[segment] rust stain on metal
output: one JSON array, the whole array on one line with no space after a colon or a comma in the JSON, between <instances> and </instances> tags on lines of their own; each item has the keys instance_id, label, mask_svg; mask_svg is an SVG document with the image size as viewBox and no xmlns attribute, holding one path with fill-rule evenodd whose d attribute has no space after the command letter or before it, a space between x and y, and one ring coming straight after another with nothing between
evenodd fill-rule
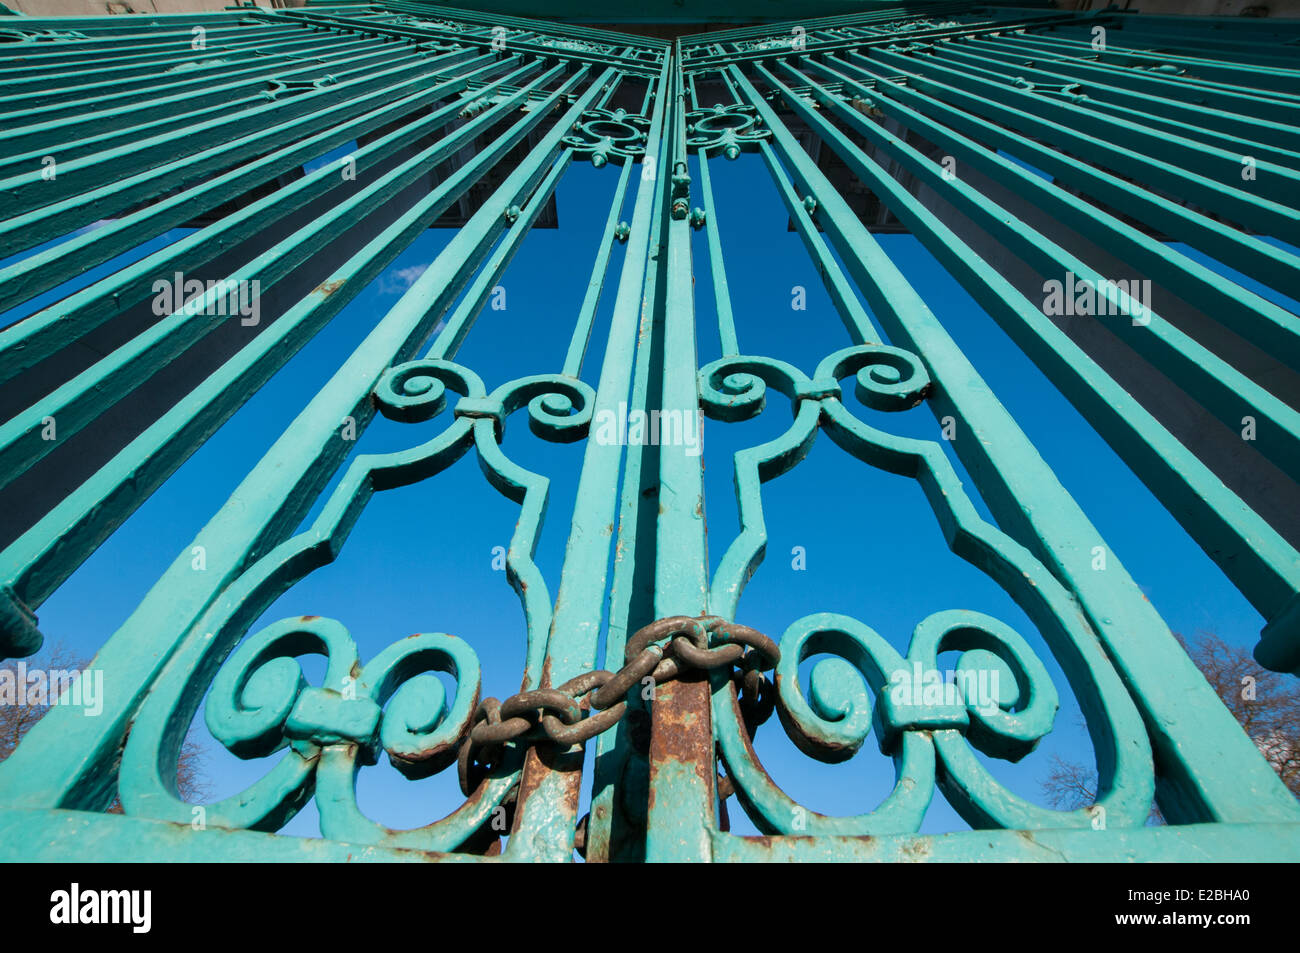
<instances>
[{"instance_id":1,"label":"rust stain on metal","mask_svg":"<svg viewBox=\"0 0 1300 953\"><path fill-rule=\"evenodd\" d=\"M561 788L558 798L547 798L549 803L536 809L568 814L568 826L572 827L576 821L582 776L582 757L574 758L561 754L557 757L556 752L548 746L530 748L525 757L525 762L521 773L512 833L516 833L521 829L529 800L549 777L558 774Z\"/></svg>"},{"instance_id":2,"label":"rust stain on metal","mask_svg":"<svg viewBox=\"0 0 1300 953\"><path fill-rule=\"evenodd\" d=\"M313 290L313 294L318 294L323 298L328 298L340 288L344 284L344 280L340 279L334 279L322 283Z\"/></svg>"},{"instance_id":3,"label":"rust stain on metal","mask_svg":"<svg viewBox=\"0 0 1300 953\"><path fill-rule=\"evenodd\" d=\"M652 708L652 724L650 746L651 777L649 807L653 811L655 804L655 776L663 765L672 762L689 765L700 779L712 801L716 777L713 767L713 735L710 713L710 690L707 675L694 673L660 687Z\"/></svg>"},{"instance_id":4,"label":"rust stain on metal","mask_svg":"<svg viewBox=\"0 0 1300 953\"><path fill-rule=\"evenodd\" d=\"M534 747L527 752L519 783L519 791L517 799L518 808L515 813L515 830L519 828L521 820L527 808L529 799L536 791L550 770L539 760L538 749Z\"/></svg>"},{"instance_id":5,"label":"rust stain on metal","mask_svg":"<svg viewBox=\"0 0 1300 953\"><path fill-rule=\"evenodd\" d=\"M921 838L917 838L908 841L902 846L901 851L904 859L911 861L922 861L929 857L931 850L929 842Z\"/></svg>"},{"instance_id":6,"label":"rust stain on metal","mask_svg":"<svg viewBox=\"0 0 1300 953\"><path fill-rule=\"evenodd\" d=\"M746 842L754 844L761 849L771 852L782 846L795 842L813 842L814 838L810 835L787 835L754 835L743 837ZM858 839L870 839L868 838L854 838Z\"/></svg>"}]
</instances>

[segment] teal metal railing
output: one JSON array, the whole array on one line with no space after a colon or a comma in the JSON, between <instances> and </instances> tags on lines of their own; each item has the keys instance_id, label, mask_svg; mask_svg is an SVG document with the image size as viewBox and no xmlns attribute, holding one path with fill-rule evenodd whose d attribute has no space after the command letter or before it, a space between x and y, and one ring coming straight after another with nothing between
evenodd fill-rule
<instances>
[{"instance_id":1,"label":"teal metal railing","mask_svg":"<svg viewBox=\"0 0 1300 953\"><path fill-rule=\"evenodd\" d=\"M26 657L41 648L37 609L247 400L428 228L460 215L447 246L339 365L94 658L118 687L97 719L55 705L0 768L4 857L62 857L61 832L90 832L108 860L144 848L177 859L481 857L509 816L506 859L567 859L578 844L589 860L1295 858L1300 852L1300 808L944 323L879 241L856 194L864 191L914 236L1078 410L1267 621L1256 657L1278 671L1300 671L1298 527L1265 513L1260 495L1231 485L1234 468L1255 468L1294 492L1300 461L1297 366L1297 212L1300 23L1162 18L963 3L895 4L859 15L662 40L395 1L177 16L10 20L0 32L0 304L12 322L0 334L7 420L0 427L0 489L14 514L1 551L0 657ZM916 480L950 549L1002 588L1030 619L1085 714L1099 778L1095 805L1053 811L1008 790L986 762L1019 760L1053 729L1059 692L1035 646L1002 620L955 605L919 620L904 654L862 620L823 612L795 620L773 645L728 624L767 542L761 486L800 465L822 432L858 463ZM427 632L363 658L344 621L303 615L249 631L280 594L336 558L373 495L436 477L472 449L489 484L519 509L505 565L527 620L522 695L484 702L474 647ZM581 210L604 224L562 363L490 386L456 354L575 158L609 170L610 205ZM813 367L750 351L731 289L747 264L724 243L714 189L740 153L758 154L848 334ZM589 433L600 414L696 407L721 424L781 412L780 392L793 409L784 433L733 455L739 531L710 573L704 475L701 458L677 446L624 446ZM796 746L819 761L859 757L870 733L895 770L892 793L862 814L832 817L804 809L765 770L752 738L772 709ZM1036 287L1062 274L1100 289L1098 322L1193 407L1259 436L1226 461L1123 379L1122 360L1052 318ZM584 442L575 508L558 580L534 562L550 484L502 450L505 421L522 410L543 440ZM459 768L464 805L427 826L394 832L359 807L355 778L382 753L408 778ZM212 737L268 771L232 797L191 805L175 791L176 757L201 704ZM898 671L933 671L946 651L961 651L963 671L1000 673L1012 687L997 704L900 702L888 690ZM706 252L721 358L699 367L692 235ZM902 436L856 414L847 390L874 411L934 414L970 486L941 442ZM399 452L351 454L373 414L426 426ZM936 789L977 833L917 834ZM254 288L270 310L235 335L234 289ZM310 800L320 814L321 841L275 835ZM580 377L605 300L610 318L594 387ZM590 814L579 823L585 742L596 739ZM723 805L732 797L765 838L730 833ZM296 657L327 656L320 684L304 681ZM445 672L455 685L446 700L418 675ZM1131 274L1108 275L1097 248L1131 265ZM175 275L184 291L143 317ZM1130 277L1155 283L1160 304L1141 299ZM1145 826L1154 798L1169 825Z\"/></svg>"}]
</instances>

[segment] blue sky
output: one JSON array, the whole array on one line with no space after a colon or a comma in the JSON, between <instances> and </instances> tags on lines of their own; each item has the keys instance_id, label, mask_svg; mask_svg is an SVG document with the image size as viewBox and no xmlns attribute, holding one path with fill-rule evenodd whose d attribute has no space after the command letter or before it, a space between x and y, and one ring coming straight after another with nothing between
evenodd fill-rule
<instances>
[{"instance_id":1,"label":"blue sky","mask_svg":"<svg viewBox=\"0 0 1300 953\"><path fill-rule=\"evenodd\" d=\"M805 462L764 487L768 556L741 599L738 619L778 638L792 621L815 611L854 615L904 651L915 623L939 609L969 608L995 615L1027 637L1053 674L1063 701L1054 732L1020 765L993 762L995 775L1019 794L1036 800L1052 754L1091 764L1091 751L1068 686L1027 617L988 578L949 552L917 484L854 461L822 435ZM508 544L518 510L485 482L471 453L429 482L375 495L337 562L309 576L279 600L253 629L289 615L314 614L336 618L349 628L364 661L411 632L450 632L469 640L484 667L484 693L502 697L517 691L524 653L522 610L503 573L492 568L492 548ZM1253 646L1263 621L1107 446L942 268L908 235L881 235L879 239L922 294L1175 632L1213 630L1234 645ZM453 232L430 229L343 311L181 468L39 611L48 639L88 656L115 630L317 388L448 241ZM811 373L822 356L851 344L757 155L715 161L711 170L742 353L780 357ZM506 310L485 309L457 358L493 387L518 375L559 372L619 171L575 162L558 189L559 229L531 232L504 277ZM774 718L760 731L755 748L771 775L799 804L824 813L862 813L892 788L892 765L869 740L857 757L841 766L820 765L796 751ZM505 451L523 465L552 477L548 517L536 557L555 595L584 444L553 445L533 437L519 415L506 434ZM705 421L706 511L714 567L737 529L730 453L774 437L789 421L775 406L757 420L738 424ZM419 782L406 781L384 762L360 774L360 806L390 827L422 826L461 803L453 771ZM200 714L198 726L212 796L232 795L269 769L269 763L242 762L208 738ZM697 318L701 366L720 354L703 233L695 237ZM438 424L404 425L378 418L355 447L358 453L404 448L426 438ZM622 250L616 252L582 376L593 385L599 369ZM937 440L939 427L927 411L890 415L895 431ZM922 830L932 833L966 828L937 792ZM308 837L319 833L310 804L284 831ZM807 311L791 311L792 287L807 288ZM805 548L807 569L792 568L794 546ZM317 680L324 666L307 659L307 678ZM754 830L733 808L733 830Z\"/></svg>"}]
</instances>

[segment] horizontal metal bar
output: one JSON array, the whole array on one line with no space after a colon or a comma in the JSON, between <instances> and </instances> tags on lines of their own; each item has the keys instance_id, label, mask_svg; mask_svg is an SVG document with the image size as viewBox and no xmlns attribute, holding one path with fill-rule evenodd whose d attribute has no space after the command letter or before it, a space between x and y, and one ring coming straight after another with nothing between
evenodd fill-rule
<instances>
[{"instance_id":1,"label":"horizontal metal bar","mask_svg":"<svg viewBox=\"0 0 1300 953\"><path fill-rule=\"evenodd\" d=\"M1300 861L1300 824L1220 823L1106 830L966 831L937 835L904 835L865 837L819 836L744 837L716 831L711 841L713 862L963 863L981 862L1088 863L1147 862L1200 863L1230 860L1260 863Z\"/></svg>"},{"instance_id":2,"label":"horizontal metal bar","mask_svg":"<svg viewBox=\"0 0 1300 953\"><path fill-rule=\"evenodd\" d=\"M213 828L198 830L191 825L88 811L28 809L0 807L0 863L76 862L89 854L104 863L129 863L155 859L181 863L358 863L497 862L499 858L453 852L439 853L249 831Z\"/></svg>"}]
</instances>

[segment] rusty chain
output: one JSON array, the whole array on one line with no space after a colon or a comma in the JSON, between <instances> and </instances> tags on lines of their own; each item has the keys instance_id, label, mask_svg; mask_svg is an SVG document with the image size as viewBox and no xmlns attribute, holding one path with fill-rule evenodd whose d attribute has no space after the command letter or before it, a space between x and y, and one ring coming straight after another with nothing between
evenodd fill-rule
<instances>
[{"instance_id":1,"label":"rusty chain","mask_svg":"<svg viewBox=\"0 0 1300 953\"><path fill-rule=\"evenodd\" d=\"M746 727L751 733L770 716L775 704L775 688L763 672L775 667L781 655L774 641L757 630L713 616L676 616L659 619L641 628L627 641L624 664L617 672L598 670L581 674L557 687L520 692L502 701L490 697L480 701L459 751L458 771L461 790L469 797L510 741L549 742L565 746L582 743L614 726L628 710L627 695L648 678L656 686L672 680L685 671L736 667L731 676L736 685ZM718 644L710 645L711 635Z\"/></svg>"}]
</instances>

